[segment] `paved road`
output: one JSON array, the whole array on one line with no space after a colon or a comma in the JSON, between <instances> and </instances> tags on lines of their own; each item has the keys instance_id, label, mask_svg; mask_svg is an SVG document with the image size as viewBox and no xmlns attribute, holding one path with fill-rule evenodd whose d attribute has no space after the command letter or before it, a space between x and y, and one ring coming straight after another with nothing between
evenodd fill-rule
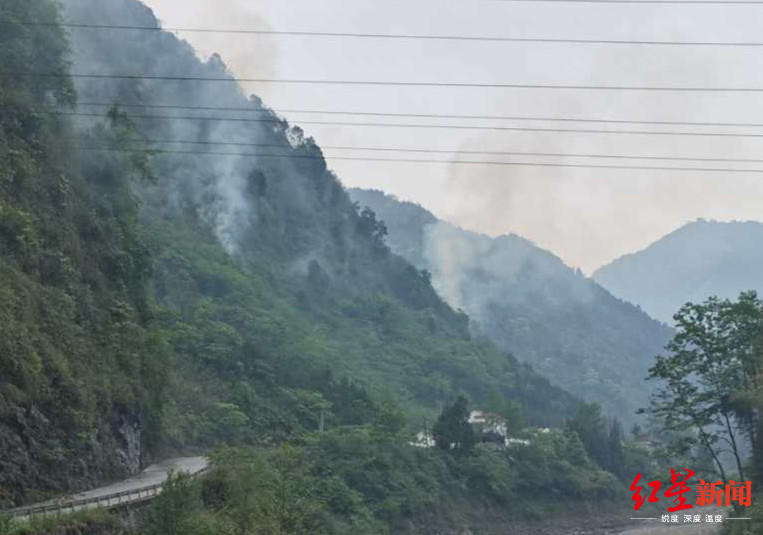
<instances>
[{"instance_id":1,"label":"paved road","mask_svg":"<svg viewBox=\"0 0 763 535\"><path fill-rule=\"evenodd\" d=\"M62 511L70 511L94 507L112 505L105 501L108 497L121 493L139 493L140 490L159 485L165 482L170 471L177 472L185 472L193 475L202 471L209 465L205 457L186 457L166 460L148 467L140 473L127 479L108 485L75 494L64 496L22 508L19 515L24 517L27 510L60 505ZM133 496L123 496L117 503L128 503L132 501L138 501L147 497L137 494ZM71 502L79 502L86 501L87 503L72 507ZM100 498L104 498L104 503L99 502Z\"/></svg>"}]
</instances>

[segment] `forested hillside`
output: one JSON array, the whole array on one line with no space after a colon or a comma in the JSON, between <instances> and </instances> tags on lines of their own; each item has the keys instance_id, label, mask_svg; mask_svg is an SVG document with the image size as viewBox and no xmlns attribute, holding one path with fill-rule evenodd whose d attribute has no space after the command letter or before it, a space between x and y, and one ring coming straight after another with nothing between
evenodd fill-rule
<instances>
[{"instance_id":1,"label":"forested hillside","mask_svg":"<svg viewBox=\"0 0 763 535\"><path fill-rule=\"evenodd\" d=\"M158 421L169 364L169 347L152 319L148 285L151 274L151 258L137 221L137 208L130 184L140 181L139 162L122 156L94 161L77 156L74 127L57 112L74 108L77 95L67 75L67 46L62 30L54 27L24 27L12 22L20 20L57 20L56 8L50 3L21 0L0 3L0 17L4 22L0 36L0 248L0 506L37 497L37 491L61 491L137 470L141 464L141 444L156 445L159 436ZM13 75L30 69L55 74L45 78ZM106 141L118 132L109 129L103 136Z\"/></svg>"},{"instance_id":2,"label":"forested hillside","mask_svg":"<svg viewBox=\"0 0 763 535\"><path fill-rule=\"evenodd\" d=\"M756 222L721 222L700 220L688 224L662 238L641 251L621 257L596 271L593 275L594 279L616 295L639 305L652 316L669 324L673 324L673 314L687 302L699 302L711 296L734 299L741 291L755 290L763 294L763 246L763 224Z\"/></svg>"},{"instance_id":3,"label":"forested hillside","mask_svg":"<svg viewBox=\"0 0 763 535\"><path fill-rule=\"evenodd\" d=\"M323 532L347 533L414 532L434 515L445 526L488 509L502 517L537 515L563 498L590 502L618 483L589 459L575 431L556 431L511 454L479 446L467 457L409 447L409 437L461 393L475 405L509 406L530 425L560 425L577 411L577 400L487 341L471 336L468 317L443 302L431 285L429 276L389 250L385 228L372 211L357 209L311 139L264 107L256 97L245 98L217 56L201 63L189 45L164 32L71 30L71 57L52 2L17 0L2 4L2 74L0 78L0 244L2 248L0 370L0 502L9 506L138 470L151 457L189 451L207 452L225 443L259 448L252 459L244 452L221 454L220 465L241 463L286 477L289 465L273 447L290 443L301 468L320 489L303 502ZM135 0L64 1L67 20L157 26L149 9ZM251 121L175 117L203 116L201 105L252 109ZM277 150L214 148L210 143L264 144ZM539 500L532 508L508 505L535 497ZM314 523L287 532L311 533ZM189 107L178 114L165 106ZM222 78L208 83L188 78Z\"/></svg>"},{"instance_id":4,"label":"forested hillside","mask_svg":"<svg viewBox=\"0 0 763 535\"><path fill-rule=\"evenodd\" d=\"M440 220L418 205L400 201L379 191L352 189L349 194L362 206L369 206L388 227L390 248L418 267L431 271L433 284L450 305L468 313L479 332L483 332L497 345L533 367L572 393L603 405L613 415L631 422L636 409L645 406L648 392L643 380L654 356L660 353L670 336L670 331L633 306L614 297L592 280L566 266L559 258L515 234L494 238L463 230Z\"/></svg>"},{"instance_id":5,"label":"forested hillside","mask_svg":"<svg viewBox=\"0 0 763 535\"><path fill-rule=\"evenodd\" d=\"M158 301L168 309L167 324L188 334L174 338L178 361L238 379L267 380L300 388L322 384L324 369L361 381L378 394L387 393L415 407L434 409L463 390L480 402L492 388L522 402L532 421L545 424L562 421L571 398L487 343L470 340L467 316L452 310L432 289L427 275L387 249L384 228L372 212L356 210L337 178L329 171L316 144L265 107L256 97L244 98L219 57L200 63L190 46L163 32L120 32L72 32L73 72L141 73L144 77L174 75L227 79L232 82L115 79L75 80L81 102L115 103L145 140L184 140L167 146L154 143L152 149L168 151L153 157L156 185L138 185L143 217L157 260L152 286ZM157 25L151 13L138 2L106 2L96 11L89 1L66 0L67 17L78 20L95 17L143 26ZM156 116L210 116L193 108L208 105L251 109L252 122L199 119L160 119ZM192 108L181 113L134 106L160 106L168 104ZM81 128L90 128L108 119L79 116ZM251 143L255 148L233 149L203 143ZM94 141L94 146L140 151L146 143L106 147ZM105 114L109 106L94 109L81 105L77 113ZM116 153L94 152L91 158L110 160ZM256 149L260 144L278 149Z\"/></svg>"}]
</instances>

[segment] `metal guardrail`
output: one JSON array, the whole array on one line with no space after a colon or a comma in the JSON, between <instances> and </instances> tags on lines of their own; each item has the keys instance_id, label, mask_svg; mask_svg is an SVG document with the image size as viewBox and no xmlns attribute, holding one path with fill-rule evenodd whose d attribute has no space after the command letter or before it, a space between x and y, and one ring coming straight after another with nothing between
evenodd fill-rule
<instances>
[{"instance_id":1,"label":"metal guardrail","mask_svg":"<svg viewBox=\"0 0 763 535\"><path fill-rule=\"evenodd\" d=\"M23 506L5 512L16 517L27 517L38 515L70 513L85 509L100 508L111 509L152 500L160 494L166 481L147 486L94 497L67 500L63 499L41 505ZM207 467L191 475L196 477L209 471L211 467Z\"/></svg>"}]
</instances>

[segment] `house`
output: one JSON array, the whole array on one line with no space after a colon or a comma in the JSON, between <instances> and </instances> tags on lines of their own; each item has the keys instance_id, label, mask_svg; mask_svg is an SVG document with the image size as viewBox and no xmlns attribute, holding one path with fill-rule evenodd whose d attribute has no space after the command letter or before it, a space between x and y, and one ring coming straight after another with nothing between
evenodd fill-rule
<instances>
[{"instance_id":1,"label":"house","mask_svg":"<svg viewBox=\"0 0 763 535\"><path fill-rule=\"evenodd\" d=\"M414 441L410 441L409 445L416 447L426 448L430 448L435 446L435 441L431 434L427 432L421 431L417 433Z\"/></svg>"},{"instance_id":2,"label":"house","mask_svg":"<svg viewBox=\"0 0 763 535\"><path fill-rule=\"evenodd\" d=\"M478 435L489 436L499 436L505 439L508 435L508 423L505 418L497 414L477 410L473 410L470 414L468 422L473 425Z\"/></svg>"},{"instance_id":3,"label":"house","mask_svg":"<svg viewBox=\"0 0 763 535\"><path fill-rule=\"evenodd\" d=\"M505 418L497 414L479 410L472 410L469 415L468 421L473 427L478 440L482 442L493 443L505 447L530 444L529 440L508 437L508 423ZM435 441L430 431L428 430L417 432L414 440L408 443L415 447L430 448L435 446ZM540 429L539 432L549 432L549 429Z\"/></svg>"}]
</instances>

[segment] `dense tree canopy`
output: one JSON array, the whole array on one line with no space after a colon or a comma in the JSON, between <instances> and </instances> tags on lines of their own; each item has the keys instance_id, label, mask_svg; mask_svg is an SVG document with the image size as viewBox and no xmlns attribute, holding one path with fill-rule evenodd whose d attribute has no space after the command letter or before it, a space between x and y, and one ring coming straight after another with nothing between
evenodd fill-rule
<instances>
[{"instance_id":1,"label":"dense tree canopy","mask_svg":"<svg viewBox=\"0 0 763 535\"><path fill-rule=\"evenodd\" d=\"M445 450L452 450L460 455L469 452L476 442L474 431L469 421L470 414L467 399L460 395L453 403L445 406L438 419L433 427L433 437L438 448Z\"/></svg>"},{"instance_id":2,"label":"dense tree canopy","mask_svg":"<svg viewBox=\"0 0 763 535\"><path fill-rule=\"evenodd\" d=\"M57 5L49 0L10 1L0 4L0 218L0 492L0 506L34 497L36 492L90 483L106 475L122 474L141 466L141 453L128 445L136 433L145 444L156 443L168 369L168 346L162 333L152 324L148 282L151 275L151 258L137 224L138 210L131 190L135 169L130 158L77 156L74 126L60 112L72 108L76 99L68 68L68 47L63 30L55 25L26 25L29 20L59 21ZM116 137L121 129L107 122L98 136L104 141ZM43 78L22 73L47 73Z\"/></svg>"},{"instance_id":3,"label":"dense tree canopy","mask_svg":"<svg viewBox=\"0 0 763 535\"><path fill-rule=\"evenodd\" d=\"M723 479L727 480L727 471L721 463L721 453L729 451L735 459L735 470L743 480L746 472L743 463L743 441L748 440L759 464L758 414L759 410L761 356L759 342L763 322L763 304L754 292L743 292L737 301L712 297L700 304L688 303L675 314L677 333L667 347L669 355L659 357L650 371L650 378L664 381L651 406L651 411L660 418L666 429L674 431L691 430L695 432L700 444L712 456Z\"/></svg>"}]
</instances>

